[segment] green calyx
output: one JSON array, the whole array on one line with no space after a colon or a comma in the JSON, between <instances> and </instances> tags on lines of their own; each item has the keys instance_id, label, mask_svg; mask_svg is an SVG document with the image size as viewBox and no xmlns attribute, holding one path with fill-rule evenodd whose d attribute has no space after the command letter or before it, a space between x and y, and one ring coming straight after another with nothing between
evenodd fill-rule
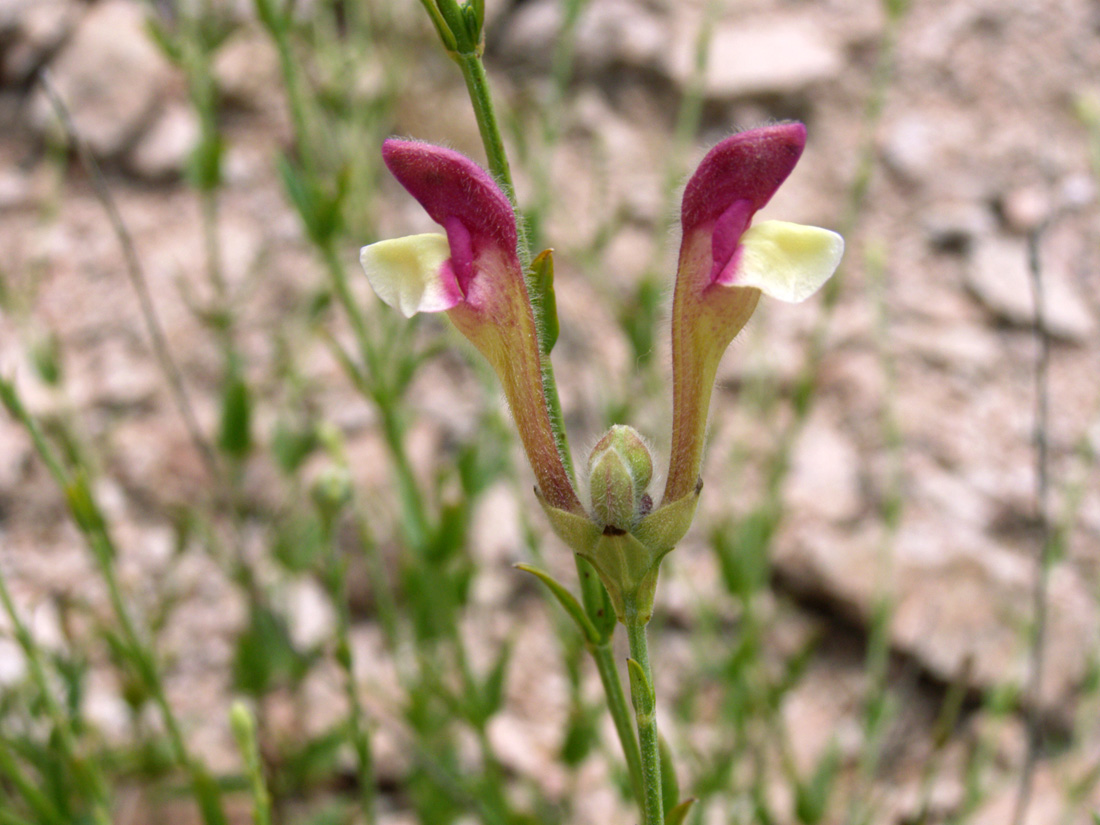
<instances>
[{"instance_id":1,"label":"green calyx","mask_svg":"<svg viewBox=\"0 0 1100 825\"><path fill-rule=\"evenodd\" d=\"M684 497L640 518L630 532L608 525L602 525L589 518L552 507L540 496L540 501L554 531L575 553L592 564L608 592L618 619L624 624L645 624L651 618L660 562L687 532L693 519L698 498L697 490Z\"/></svg>"}]
</instances>

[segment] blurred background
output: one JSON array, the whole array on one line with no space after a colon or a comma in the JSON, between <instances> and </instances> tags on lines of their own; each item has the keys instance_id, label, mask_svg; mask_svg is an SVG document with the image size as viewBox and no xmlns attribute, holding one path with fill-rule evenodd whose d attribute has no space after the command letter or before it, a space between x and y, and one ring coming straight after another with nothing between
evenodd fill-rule
<instances>
[{"instance_id":1,"label":"blurred background","mask_svg":"<svg viewBox=\"0 0 1100 825\"><path fill-rule=\"evenodd\" d=\"M278 823L604 823L637 821L597 677L576 630L516 562L531 562L574 584L570 554L548 531L493 375L440 317L406 321L374 299L356 263L360 245L435 227L382 168L379 144L392 134L438 142L485 160L462 78L416 0L157 0L0 0L0 368L8 411L0 413L0 789L2 822L90 822L97 798L117 823L206 822L202 776L219 785L227 822L252 821L246 769L228 722L232 700L246 700ZM793 117L808 124L807 152L764 216L834 228L848 239L843 268L823 293L799 306L764 303L724 359L715 396L699 516L688 538L665 562L651 634L662 725L697 823L1012 823L1023 786L1031 825L1091 823L1100 795L1100 472L1100 4L1081 0L486 0L486 64L533 249L554 248L560 338L552 356L577 463L611 423L632 423L666 462L670 409L667 311L675 266L680 188L708 147L735 130Z\"/></svg>"}]
</instances>

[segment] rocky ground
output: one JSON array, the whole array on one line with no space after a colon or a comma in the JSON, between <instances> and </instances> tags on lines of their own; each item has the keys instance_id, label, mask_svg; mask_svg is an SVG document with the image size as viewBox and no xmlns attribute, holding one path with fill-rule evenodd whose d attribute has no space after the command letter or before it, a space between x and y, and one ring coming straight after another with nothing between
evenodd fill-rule
<instances>
[{"instance_id":1,"label":"rocky ground","mask_svg":"<svg viewBox=\"0 0 1100 825\"><path fill-rule=\"evenodd\" d=\"M773 118L798 117L810 127L807 155L767 212L775 217L833 227L845 224L865 144L872 160L868 187L850 233L841 293L827 333L816 404L795 445L782 497L787 510L773 559L775 589L833 635L787 710L807 762L823 748L826 732L853 724L862 660L858 642L883 593L895 599L890 641L898 668L912 677L912 726L926 726L945 685L965 678L974 692L969 724L982 725L981 697L1026 676L1031 593L1044 530L1066 527L1066 546L1051 569L1047 664L1037 705L1051 730L1076 730L1075 747L1042 763L1031 824L1088 821L1064 810L1068 784L1100 759L1094 697L1082 690L1095 671L1100 629L1100 482L1093 457L1100 448L1100 7L1088 0L912 0L896 33L872 0L753 0L728 5L713 21L710 60L702 79L704 142ZM202 720L243 608L204 558L176 560L159 505L200 491L203 477L149 350L115 238L81 168L50 149L57 127L36 73L46 66L92 151L104 164L204 425L215 422L219 350L196 321L187 284L202 261L201 214L180 176L200 128L181 76L144 35L144 7L129 0L3 0L0 17L0 371L17 374L31 407L74 418L105 461L101 494L121 526L130 586L151 588L168 570L191 605L169 639L179 663L174 690L187 714ZM689 81L704 3L666 0L592 0L577 25L575 79L562 106L562 138L549 165L555 200L545 232L558 247L563 340L555 354L567 417L579 443L597 436L598 410L628 384L632 356L606 301L671 253L663 175L679 99ZM273 396L278 353L270 329L304 326L299 309L322 278L274 172L272 156L290 140L275 55L243 7L239 27L218 53L214 72L227 105L227 179L219 229L229 287L242 298L239 328L253 378ZM85 551L20 429L0 416L0 563L44 639L60 634L57 596L97 600ZM746 386L790 388L821 307L811 303L765 309L723 365L702 507L711 520L758 497L759 478L739 464L767 451L774 428L762 428L743 399ZM562 13L557 0L488 1L492 20L486 58L499 96L520 112L542 101ZM418 5L410 0L395 24L425 45L415 64L404 67L393 131L449 144L480 158L477 134L451 66L434 52ZM365 488L381 485L375 424L315 340L300 355L322 407L347 432ZM520 556L524 496L502 487L486 500L481 541L489 576L480 593L486 613L517 602L508 565ZM1049 514L1045 524L1037 504L1034 435L1038 343L1028 261L1028 237L1038 239L1044 334L1049 338ZM461 429L471 390L439 367L415 389L425 424L415 432L417 454L427 467L448 427ZM662 597L674 628L657 642L676 650L676 622L690 621L692 600L714 593L714 566L699 530L672 561ZM556 728L518 706L499 727L504 758L527 773L542 770ZM1005 777L973 822L1007 823L1023 737L1019 722L1006 726L997 757ZM606 282L596 284L568 253L590 246L611 209L624 216L605 245ZM64 353L65 392L52 392L27 368L33 352L53 335ZM286 591L302 634L328 632L315 585L303 580ZM892 779L898 823L912 810L921 756L910 748ZM383 234L419 230L426 220L388 188L394 206L382 216ZM93 717L109 728L125 716L112 684L92 684ZM231 761L224 727L216 719L193 727L199 748ZM875 68L892 41L893 66L874 129L866 108L875 93ZM541 601L519 600L532 639L548 630ZM956 776L937 786L937 804L949 811L963 791ZM256 466L247 481L258 500L273 496L268 471ZM13 646L0 639L0 675L20 672ZM655 405L641 425L660 440L666 411ZM381 643L366 623L356 631L364 652ZM902 505L894 524L882 512L896 492ZM535 184L520 171L520 195Z\"/></svg>"}]
</instances>

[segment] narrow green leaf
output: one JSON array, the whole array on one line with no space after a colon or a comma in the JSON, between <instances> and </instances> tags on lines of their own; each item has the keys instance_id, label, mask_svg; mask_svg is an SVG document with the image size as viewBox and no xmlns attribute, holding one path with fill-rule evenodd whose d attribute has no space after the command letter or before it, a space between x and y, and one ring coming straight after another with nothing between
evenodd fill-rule
<instances>
[{"instance_id":1,"label":"narrow green leaf","mask_svg":"<svg viewBox=\"0 0 1100 825\"><path fill-rule=\"evenodd\" d=\"M435 5L444 22L448 31L455 42L456 51L463 52L473 51L469 47L469 37L466 29L465 16L456 0L436 0Z\"/></svg>"},{"instance_id":2,"label":"narrow green leaf","mask_svg":"<svg viewBox=\"0 0 1100 825\"><path fill-rule=\"evenodd\" d=\"M279 34L284 32L289 21L289 16L276 7L276 0L255 0L254 4L258 18L269 31L274 34Z\"/></svg>"},{"instance_id":3,"label":"narrow green leaf","mask_svg":"<svg viewBox=\"0 0 1100 825\"><path fill-rule=\"evenodd\" d=\"M509 642L504 644L492 669L485 680L482 691L483 697L483 705L481 711L486 722L503 707L507 668L511 660L513 645Z\"/></svg>"},{"instance_id":4,"label":"narrow green leaf","mask_svg":"<svg viewBox=\"0 0 1100 825\"><path fill-rule=\"evenodd\" d=\"M250 388L242 377L234 369L227 379L222 400L222 404L219 446L226 455L238 460L245 458L251 450L251 421L252 405Z\"/></svg>"},{"instance_id":5,"label":"narrow green leaf","mask_svg":"<svg viewBox=\"0 0 1100 825\"><path fill-rule=\"evenodd\" d=\"M516 564L516 568L534 575L544 583L580 629L587 642L599 645L601 636L575 597L562 585L545 572L527 564Z\"/></svg>"},{"instance_id":6,"label":"narrow green leaf","mask_svg":"<svg viewBox=\"0 0 1100 825\"><path fill-rule=\"evenodd\" d=\"M446 22L434 4L432 0L420 0L421 4L432 21L445 48L448 52L452 52L456 51L457 47L455 40L448 27Z\"/></svg>"},{"instance_id":7,"label":"narrow green leaf","mask_svg":"<svg viewBox=\"0 0 1100 825\"><path fill-rule=\"evenodd\" d=\"M204 825L227 825L227 820L222 805L221 791L217 781L201 766L197 765L193 767L192 780L192 791L202 813Z\"/></svg>"},{"instance_id":8,"label":"narrow green leaf","mask_svg":"<svg viewBox=\"0 0 1100 825\"><path fill-rule=\"evenodd\" d=\"M33 345L31 352L33 364L36 372L43 381L51 386L59 386L62 376L61 353L60 339L54 334L50 334Z\"/></svg>"},{"instance_id":9,"label":"narrow green leaf","mask_svg":"<svg viewBox=\"0 0 1100 825\"><path fill-rule=\"evenodd\" d=\"M207 131L194 148L189 159L187 170L188 177L192 185L200 191L209 192L216 190L222 181L222 163L224 155L225 143L223 136L215 131Z\"/></svg>"},{"instance_id":10,"label":"narrow green leaf","mask_svg":"<svg viewBox=\"0 0 1100 825\"><path fill-rule=\"evenodd\" d=\"M640 664L632 658L628 658L627 662L629 679L631 688L631 700L635 710L639 715L650 716L655 712L655 693L652 686Z\"/></svg>"},{"instance_id":11,"label":"narrow green leaf","mask_svg":"<svg viewBox=\"0 0 1100 825\"><path fill-rule=\"evenodd\" d=\"M557 312L554 285L554 267L552 249L542 251L532 262L531 266L536 292L532 298L542 309L543 327L540 333L540 346L543 356L549 356L559 336L560 329Z\"/></svg>"},{"instance_id":12,"label":"narrow green leaf","mask_svg":"<svg viewBox=\"0 0 1100 825\"><path fill-rule=\"evenodd\" d=\"M689 813L696 799L692 797L682 801L670 810L666 812L666 825L683 825L686 821Z\"/></svg>"},{"instance_id":13,"label":"narrow green leaf","mask_svg":"<svg viewBox=\"0 0 1100 825\"><path fill-rule=\"evenodd\" d=\"M796 797L795 804L797 820L804 825L816 825L823 821L828 809L828 805L841 762L838 750L835 746L831 746L822 757L808 781L799 781L796 785Z\"/></svg>"},{"instance_id":14,"label":"narrow green leaf","mask_svg":"<svg viewBox=\"0 0 1100 825\"><path fill-rule=\"evenodd\" d=\"M106 534L106 525L93 497L88 479L83 467L76 469L70 478L65 488L65 493L71 514L82 532L87 536Z\"/></svg>"}]
</instances>

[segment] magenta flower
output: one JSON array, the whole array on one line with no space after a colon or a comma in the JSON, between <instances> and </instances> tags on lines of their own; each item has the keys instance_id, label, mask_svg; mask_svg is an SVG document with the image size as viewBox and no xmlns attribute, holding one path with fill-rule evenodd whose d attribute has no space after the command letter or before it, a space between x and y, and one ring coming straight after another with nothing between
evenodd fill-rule
<instances>
[{"instance_id":1,"label":"magenta flower","mask_svg":"<svg viewBox=\"0 0 1100 825\"><path fill-rule=\"evenodd\" d=\"M510 202L488 174L470 159L451 150L421 142L390 139L383 144L383 159L391 172L447 234L419 235L379 242L362 248L360 261L377 295L409 317L418 312L446 311L450 319L492 365L501 382L542 496L553 506L574 513L582 509L557 449L543 392L540 354L534 318L517 251L516 217Z\"/></svg>"},{"instance_id":2,"label":"magenta flower","mask_svg":"<svg viewBox=\"0 0 1100 825\"><path fill-rule=\"evenodd\" d=\"M805 145L806 131L802 123L788 123L742 132L721 142L707 154L685 188L681 216L683 232L672 314L673 420L669 471L663 502L674 502L690 494L697 487L711 394L720 357L754 311L761 294L796 303L812 295L835 271L844 250L843 238L828 230L777 221L750 225L754 214L765 206L796 165Z\"/></svg>"}]
</instances>

